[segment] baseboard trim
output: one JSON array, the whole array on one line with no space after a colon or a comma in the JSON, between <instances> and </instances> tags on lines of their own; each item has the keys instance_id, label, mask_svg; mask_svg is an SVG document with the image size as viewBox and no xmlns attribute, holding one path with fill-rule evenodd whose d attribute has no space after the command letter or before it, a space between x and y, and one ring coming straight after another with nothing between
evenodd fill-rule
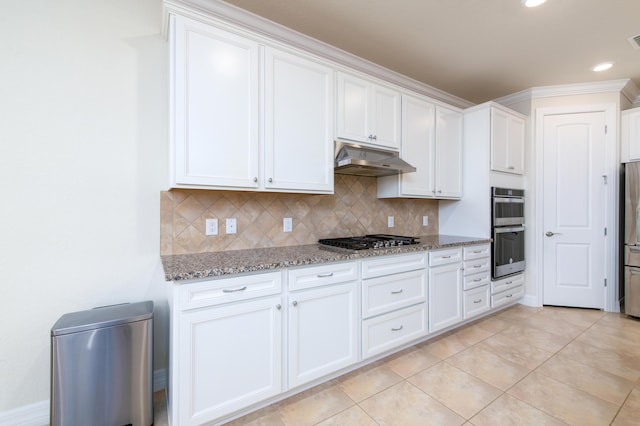
<instances>
[{"instance_id":1,"label":"baseboard trim","mask_svg":"<svg viewBox=\"0 0 640 426\"><path fill-rule=\"evenodd\" d=\"M39 402L16 408L5 412L0 412L0 425L7 426L45 426L49 425L50 408L50 404L49 400ZM165 389L167 384L167 369L159 369L154 371L153 376L153 392Z\"/></svg>"},{"instance_id":2,"label":"baseboard trim","mask_svg":"<svg viewBox=\"0 0 640 426\"><path fill-rule=\"evenodd\" d=\"M525 295L520 301L519 303L523 304L523 305L535 307L540 307L541 305L539 304L536 296L529 295Z\"/></svg>"}]
</instances>

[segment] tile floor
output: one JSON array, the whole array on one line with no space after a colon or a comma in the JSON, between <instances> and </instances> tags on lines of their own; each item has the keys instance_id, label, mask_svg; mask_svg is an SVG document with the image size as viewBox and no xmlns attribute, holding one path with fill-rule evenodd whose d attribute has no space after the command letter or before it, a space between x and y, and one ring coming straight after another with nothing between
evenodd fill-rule
<instances>
[{"instance_id":1,"label":"tile floor","mask_svg":"<svg viewBox=\"0 0 640 426\"><path fill-rule=\"evenodd\" d=\"M488 318L481 319L460 329L405 350L232 422L230 426L249 425L262 426L279 425L471 425L475 426L496 425L640 425L640 321L621 315L592 310L548 307L539 308L516 305ZM167 425L163 391L156 396L156 425Z\"/></svg>"}]
</instances>

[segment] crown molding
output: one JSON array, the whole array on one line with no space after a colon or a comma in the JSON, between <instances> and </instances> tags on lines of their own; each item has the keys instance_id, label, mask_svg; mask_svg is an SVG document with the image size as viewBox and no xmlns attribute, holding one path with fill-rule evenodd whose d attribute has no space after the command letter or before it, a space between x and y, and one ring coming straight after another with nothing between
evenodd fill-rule
<instances>
[{"instance_id":1,"label":"crown molding","mask_svg":"<svg viewBox=\"0 0 640 426\"><path fill-rule=\"evenodd\" d=\"M333 62L349 69L364 73L387 82L459 108L466 108L474 105L474 103L413 79L333 46L313 38L242 9L219 0L163 0L163 19L162 26L165 37L168 33L169 14L177 14L212 24L231 25L276 42L302 50Z\"/></svg>"}]
</instances>

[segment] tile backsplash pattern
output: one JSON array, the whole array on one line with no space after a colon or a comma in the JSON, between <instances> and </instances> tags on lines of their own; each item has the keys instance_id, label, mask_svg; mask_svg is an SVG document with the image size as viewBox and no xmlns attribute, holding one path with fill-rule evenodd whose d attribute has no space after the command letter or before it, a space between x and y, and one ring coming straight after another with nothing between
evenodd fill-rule
<instances>
[{"instance_id":1,"label":"tile backsplash pattern","mask_svg":"<svg viewBox=\"0 0 640 426\"><path fill-rule=\"evenodd\" d=\"M438 234L438 202L434 200L410 199L376 199L377 179L372 177L360 177L335 174L334 194L324 195L195 190L174 190L161 192L161 255L183 254L294 245L315 244L318 239L375 233L384 233L415 236ZM205 236L205 219L218 218L218 236ZM225 218L237 218L237 234L225 234ZM291 217L293 221L293 232L283 233L283 217ZM387 216L394 216L395 227L387 228ZM429 226L422 226L423 215L429 215Z\"/></svg>"}]
</instances>

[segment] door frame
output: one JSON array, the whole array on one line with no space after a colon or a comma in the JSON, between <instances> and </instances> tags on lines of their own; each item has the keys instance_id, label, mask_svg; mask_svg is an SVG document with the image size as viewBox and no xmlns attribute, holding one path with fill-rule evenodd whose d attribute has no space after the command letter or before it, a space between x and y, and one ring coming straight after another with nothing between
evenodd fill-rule
<instances>
[{"instance_id":1,"label":"door frame","mask_svg":"<svg viewBox=\"0 0 640 426\"><path fill-rule=\"evenodd\" d=\"M533 240L535 245L536 269L536 301L538 306L543 306L544 250L543 230L544 220L544 187L543 182L544 136L544 116L598 112L603 112L607 129L605 136L605 166L607 181L605 192L605 224L606 228L604 269L607 286L603 288L604 310L610 312L619 312L618 295L618 270L619 248L617 242L618 236L619 176L620 172L618 140L618 123L617 106L615 103L576 105L557 107L544 107L536 109L535 118L535 174L535 222Z\"/></svg>"}]
</instances>

